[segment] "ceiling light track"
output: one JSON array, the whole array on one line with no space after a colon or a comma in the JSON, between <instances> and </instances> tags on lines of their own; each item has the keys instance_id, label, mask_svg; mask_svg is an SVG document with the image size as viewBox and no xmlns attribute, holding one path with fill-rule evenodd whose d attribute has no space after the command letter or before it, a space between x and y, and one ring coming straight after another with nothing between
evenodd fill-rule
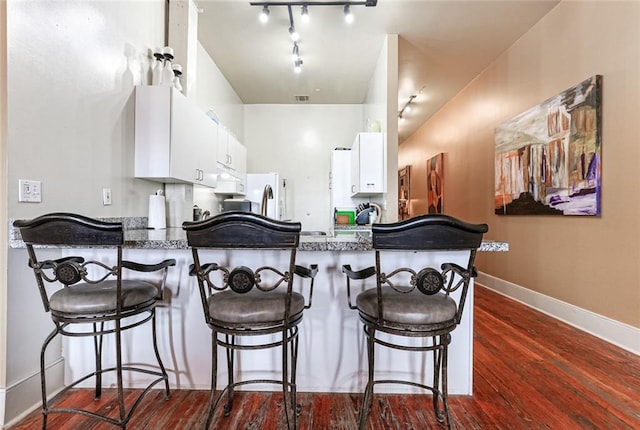
<instances>
[{"instance_id":1,"label":"ceiling light track","mask_svg":"<svg viewBox=\"0 0 640 430\"><path fill-rule=\"evenodd\" d=\"M413 101L417 96L415 95L411 95L408 100L400 110L398 114L398 119L403 119L404 114L410 112L411 108L411 104Z\"/></svg>"}]
</instances>

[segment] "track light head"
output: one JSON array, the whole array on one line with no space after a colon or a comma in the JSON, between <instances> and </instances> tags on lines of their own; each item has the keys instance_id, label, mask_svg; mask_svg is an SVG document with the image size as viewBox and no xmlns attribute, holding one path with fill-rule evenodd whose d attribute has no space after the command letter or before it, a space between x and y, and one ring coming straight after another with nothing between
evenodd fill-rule
<instances>
[{"instance_id":1,"label":"track light head","mask_svg":"<svg viewBox=\"0 0 640 430\"><path fill-rule=\"evenodd\" d=\"M303 63L304 62L300 59L299 59L295 61L294 66L294 70L296 73L300 73L301 71L301 67Z\"/></svg>"},{"instance_id":2,"label":"track light head","mask_svg":"<svg viewBox=\"0 0 640 430\"><path fill-rule=\"evenodd\" d=\"M297 42L299 39L299 35L295 29L295 28L293 25L289 27L289 33L292 41Z\"/></svg>"},{"instance_id":3,"label":"track light head","mask_svg":"<svg viewBox=\"0 0 640 430\"><path fill-rule=\"evenodd\" d=\"M292 59L294 62L300 59L299 51L299 47L297 43L294 42L294 43L292 51Z\"/></svg>"},{"instance_id":4,"label":"track light head","mask_svg":"<svg viewBox=\"0 0 640 430\"><path fill-rule=\"evenodd\" d=\"M263 23L265 23L268 21L270 12L269 9L270 8L266 5L264 5L262 10L259 16L259 20Z\"/></svg>"},{"instance_id":5,"label":"track light head","mask_svg":"<svg viewBox=\"0 0 640 430\"><path fill-rule=\"evenodd\" d=\"M348 24L352 23L354 21L354 17L350 9L350 7L348 4L344 6L344 10L345 20Z\"/></svg>"},{"instance_id":6,"label":"track light head","mask_svg":"<svg viewBox=\"0 0 640 430\"><path fill-rule=\"evenodd\" d=\"M308 9L307 5L303 5L301 8L301 18L302 22L306 23L309 22L309 16Z\"/></svg>"}]
</instances>

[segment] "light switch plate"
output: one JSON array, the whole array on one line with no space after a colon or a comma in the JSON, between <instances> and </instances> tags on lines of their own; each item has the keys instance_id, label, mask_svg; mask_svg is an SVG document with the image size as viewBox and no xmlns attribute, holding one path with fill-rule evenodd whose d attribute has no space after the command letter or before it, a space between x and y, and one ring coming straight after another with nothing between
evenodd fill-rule
<instances>
[{"instance_id":1,"label":"light switch plate","mask_svg":"<svg viewBox=\"0 0 640 430\"><path fill-rule=\"evenodd\" d=\"M103 205L111 205L111 189L109 188L103 188Z\"/></svg>"},{"instance_id":2,"label":"light switch plate","mask_svg":"<svg viewBox=\"0 0 640 430\"><path fill-rule=\"evenodd\" d=\"M42 182L38 181L19 179L19 197L18 202L28 202L41 203L41 183Z\"/></svg>"}]
</instances>

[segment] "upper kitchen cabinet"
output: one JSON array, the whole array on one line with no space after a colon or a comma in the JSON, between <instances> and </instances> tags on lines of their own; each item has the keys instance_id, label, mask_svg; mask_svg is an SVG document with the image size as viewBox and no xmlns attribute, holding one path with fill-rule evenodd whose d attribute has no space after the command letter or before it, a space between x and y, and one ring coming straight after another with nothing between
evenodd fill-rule
<instances>
[{"instance_id":1,"label":"upper kitchen cabinet","mask_svg":"<svg viewBox=\"0 0 640 430\"><path fill-rule=\"evenodd\" d=\"M368 133L358 133L351 150L351 191L352 197L366 196L385 193L386 191L386 163L384 139L384 133L366 132Z\"/></svg>"},{"instance_id":2,"label":"upper kitchen cabinet","mask_svg":"<svg viewBox=\"0 0 640 430\"><path fill-rule=\"evenodd\" d=\"M218 125L185 96L174 88L166 86L137 86L136 90L135 105L135 177L155 180L166 183L191 183L211 187L216 187L216 162L218 142Z\"/></svg>"},{"instance_id":3,"label":"upper kitchen cabinet","mask_svg":"<svg viewBox=\"0 0 640 430\"><path fill-rule=\"evenodd\" d=\"M237 138L224 127L220 126L218 129L218 140L217 159L221 174L226 173L238 179L243 179L246 174L246 162L247 154L246 147L237 140Z\"/></svg>"}]
</instances>

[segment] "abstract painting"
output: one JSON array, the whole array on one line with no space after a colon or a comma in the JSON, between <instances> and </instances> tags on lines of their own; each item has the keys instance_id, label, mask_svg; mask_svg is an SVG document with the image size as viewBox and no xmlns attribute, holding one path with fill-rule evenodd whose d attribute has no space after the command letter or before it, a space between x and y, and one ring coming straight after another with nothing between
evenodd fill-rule
<instances>
[{"instance_id":1,"label":"abstract painting","mask_svg":"<svg viewBox=\"0 0 640 430\"><path fill-rule=\"evenodd\" d=\"M409 205L410 197L410 170L412 166L408 165L398 171L398 220L404 220L409 218Z\"/></svg>"},{"instance_id":2,"label":"abstract painting","mask_svg":"<svg viewBox=\"0 0 640 430\"><path fill-rule=\"evenodd\" d=\"M444 153L440 153L435 156L427 160L427 194L428 214L438 214L443 213L444 170L443 169Z\"/></svg>"},{"instance_id":3,"label":"abstract painting","mask_svg":"<svg viewBox=\"0 0 640 430\"><path fill-rule=\"evenodd\" d=\"M599 216L601 211L601 140L602 118L601 110L602 90L602 76L595 75L501 124L495 129L495 213L502 215L580 215Z\"/></svg>"}]
</instances>

